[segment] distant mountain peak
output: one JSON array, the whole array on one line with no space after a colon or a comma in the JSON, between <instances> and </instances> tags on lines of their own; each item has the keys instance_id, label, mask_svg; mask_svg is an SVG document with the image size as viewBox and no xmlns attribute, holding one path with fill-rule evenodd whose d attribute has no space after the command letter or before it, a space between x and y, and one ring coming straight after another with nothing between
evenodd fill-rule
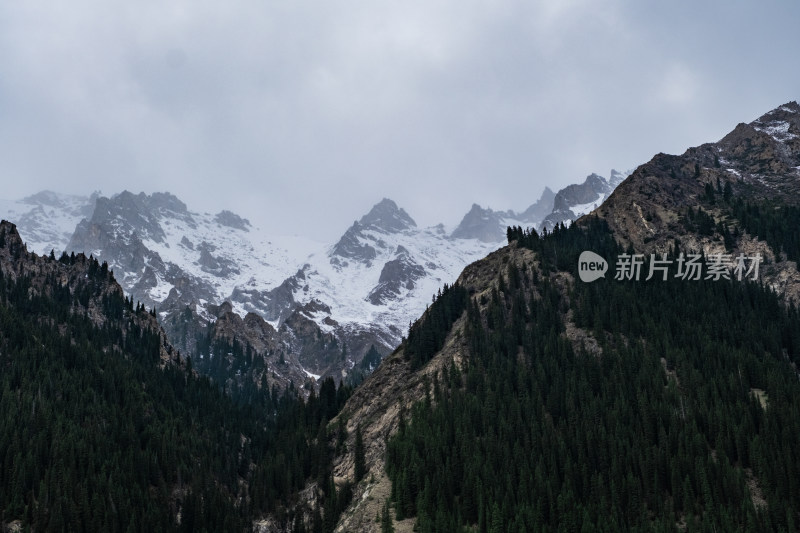
<instances>
[{"instance_id":1,"label":"distant mountain peak","mask_svg":"<svg viewBox=\"0 0 800 533\"><path fill-rule=\"evenodd\" d=\"M609 176L608 182L611 187L615 188L626 178L632 173L632 171L620 172L615 169L611 169Z\"/></svg>"},{"instance_id":2,"label":"distant mountain peak","mask_svg":"<svg viewBox=\"0 0 800 533\"><path fill-rule=\"evenodd\" d=\"M415 221L409 216L405 210L401 208L391 199L385 198L373 206L371 210L359 220L359 224L363 227L393 233L416 227Z\"/></svg>"},{"instance_id":3,"label":"distant mountain peak","mask_svg":"<svg viewBox=\"0 0 800 533\"><path fill-rule=\"evenodd\" d=\"M471 209L463 218L451 235L452 238L467 239L477 239L483 242L501 242L505 237L504 229L502 227L502 220L507 214L503 212L496 212L489 208L483 208L476 203L473 203Z\"/></svg>"}]
</instances>

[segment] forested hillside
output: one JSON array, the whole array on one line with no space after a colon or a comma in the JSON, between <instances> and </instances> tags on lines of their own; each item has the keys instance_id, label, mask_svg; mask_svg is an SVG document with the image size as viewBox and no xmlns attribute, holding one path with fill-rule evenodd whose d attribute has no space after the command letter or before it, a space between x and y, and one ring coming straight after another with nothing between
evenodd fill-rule
<instances>
[{"instance_id":1,"label":"forested hillside","mask_svg":"<svg viewBox=\"0 0 800 533\"><path fill-rule=\"evenodd\" d=\"M400 418L399 428L386 449L386 469L392 480L391 502L397 520L415 516L418 531L526 532L531 531L795 531L800 523L800 459L796 445L800 429L800 383L795 366L800 355L800 318L795 307L785 307L774 293L753 281L659 279L635 281L614 280L613 273L590 284L574 279L580 252L590 249L611 261L622 252L603 221L591 220L544 235L512 228L505 264L491 285L455 287L445 291L410 332L405 354L410 362L420 361L419 339L434 340L462 334L468 346L462 365L450 365L432 381L425 396ZM451 314L455 294L470 292L463 329L451 331ZM515 248L533 249L537 260L518 262ZM672 257L682 251L676 244Z\"/></svg>"},{"instance_id":2,"label":"forested hillside","mask_svg":"<svg viewBox=\"0 0 800 533\"><path fill-rule=\"evenodd\" d=\"M41 257L27 253L12 223L0 224L0 460L0 522L35 531L250 531L254 518L270 513L280 525L307 523L330 531L337 515L349 500L348 488L333 486L326 426L350 394L346 388L337 390L332 380L324 381L319 392L304 402L291 392L258 394L258 401L236 405L206 378L199 377L163 340L163 335L149 311L125 298L105 265L84 256ZM312 479L318 484L316 511L300 508L287 512L294 504L294 493Z\"/></svg>"}]
</instances>

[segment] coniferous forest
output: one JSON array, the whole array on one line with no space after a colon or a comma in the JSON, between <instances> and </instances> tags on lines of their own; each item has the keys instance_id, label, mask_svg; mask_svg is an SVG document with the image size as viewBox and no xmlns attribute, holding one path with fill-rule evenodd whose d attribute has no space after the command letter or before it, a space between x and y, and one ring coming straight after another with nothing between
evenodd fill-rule
<instances>
[{"instance_id":1,"label":"coniferous forest","mask_svg":"<svg viewBox=\"0 0 800 533\"><path fill-rule=\"evenodd\" d=\"M18 522L25 531L249 531L254 517L269 513L281 523L303 531L302 510L291 511L296 493L310 480L318 480L322 499L311 521L315 531L331 531L338 515L350 499L349 486L337 488L333 483L327 423L339 410L348 396L348 388L337 389L332 380L323 382L320 392L305 400L290 392L264 391L251 401L235 403L206 378L176 364L159 365L160 335L135 318L149 312L108 287L113 279L106 266L81 255L28 259L54 269L42 286L34 286L29 276L0 276L0 509L2 523ZM56 274L87 266L85 281L78 286L63 285ZM100 326L88 312L89 302L96 302L105 319ZM25 253L17 247L11 254L17 259ZM1 244L6 245L5 227Z\"/></svg>"},{"instance_id":2,"label":"coniferous forest","mask_svg":"<svg viewBox=\"0 0 800 533\"><path fill-rule=\"evenodd\" d=\"M537 264L508 262L495 287L468 300L464 332L469 348L463 369L451 365L438 375L426 397L405 414L387 449L387 471L392 481L392 503L398 519L415 516L419 531L531 532L536 531L796 531L800 521L800 457L796 442L800 433L800 383L795 365L800 358L800 318L795 307L786 308L773 292L755 282L717 280L617 281L611 275L591 283L562 283L565 271L575 273L580 252L591 249L609 260L622 252L603 222L595 219L566 229L560 226L547 235L510 227L509 241L537 252ZM451 321L420 320L408 338L442 339ZM584 340L572 342L565 333L568 321L592 333L596 347ZM430 317L446 316L453 303L443 295L432 306ZM414 348L408 357L415 362L421 350Z\"/></svg>"}]
</instances>

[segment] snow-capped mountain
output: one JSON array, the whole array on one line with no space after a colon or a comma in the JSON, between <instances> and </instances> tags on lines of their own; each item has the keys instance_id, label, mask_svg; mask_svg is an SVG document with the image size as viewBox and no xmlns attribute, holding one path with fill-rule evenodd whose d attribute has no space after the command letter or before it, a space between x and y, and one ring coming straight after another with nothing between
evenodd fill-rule
<instances>
[{"instance_id":1,"label":"snow-capped mountain","mask_svg":"<svg viewBox=\"0 0 800 533\"><path fill-rule=\"evenodd\" d=\"M484 256L498 246L494 243L485 243L475 239L456 239L449 237L443 227L418 228L414 220L391 200L384 199L347 230L340 240L322 255L313 255L294 277L294 300L304 304L312 301L333 302L330 318L346 329L358 329L367 324L382 325L382 346L393 346L398 343L408 324L423 311L434 293L445 283L452 283L464 266Z\"/></svg>"},{"instance_id":2,"label":"snow-capped mountain","mask_svg":"<svg viewBox=\"0 0 800 533\"><path fill-rule=\"evenodd\" d=\"M155 307L174 344L190 354L197 350L197 340L213 329L213 334L246 341L255 350L285 354L296 369L283 375L346 375L374 344L384 355L398 345L410 322L418 317L444 283L452 283L465 266L504 245L507 225L540 227L544 218L562 205L572 209L573 218L582 214L575 202L572 186L556 194L546 187L540 199L523 212L495 211L474 205L452 233L440 225L422 228L392 200L383 199L345 231L337 243L325 243L302 237L270 235L233 212L201 213L190 210L182 201L170 193L136 194L127 191L111 196L69 196L43 192L19 201L0 203L7 219L15 220L31 251L86 252L107 263L127 293L148 307ZM597 176L599 195L625 176L612 171L611 183Z\"/></svg>"},{"instance_id":3,"label":"snow-capped mountain","mask_svg":"<svg viewBox=\"0 0 800 533\"><path fill-rule=\"evenodd\" d=\"M65 249L88 253L108 263L127 292L150 307L155 306L169 331L169 318L188 309L210 323L219 318L218 305L229 301L231 311L243 317L251 312L265 319L290 351L303 355L301 363L316 375L338 374L357 363L373 343L385 354L399 343L408 324L424 310L431 297L445 283L452 283L464 266L497 248L500 243L450 237L442 226L419 228L411 217L391 200L384 199L351 226L333 246L298 237L270 237L243 218L226 210L215 215L194 212L171 193L135 194L126 191L115 196L97 198L93 214L79 223ZM342 362L316 356L310 346L325 334L348 346L349 356Z\"/></svg>"},{"instance_id":4,"label":"snow-capped mountain","mask_svg":"<svg viewBox=\"0 0 800 533\"><path fill-rule=\"evenodd\" d=\"M110 198L100 197L91 216L78 224L67 246L70 251L84 251L108 262L125 289L148 306L155 305L164 310L191 305L200 313L208 303L218 304L243 290L265 290L279 286L282 281L293 274L308 254L320 247L320 243L300 237L269 237L247 221L228 210L215 214L191 212L183 202L169 193L135 194L125 191ZM238 300L240 311L260 311L270 322L278 319L271 310L254 308Z\"/></svg>"}]
</instances>

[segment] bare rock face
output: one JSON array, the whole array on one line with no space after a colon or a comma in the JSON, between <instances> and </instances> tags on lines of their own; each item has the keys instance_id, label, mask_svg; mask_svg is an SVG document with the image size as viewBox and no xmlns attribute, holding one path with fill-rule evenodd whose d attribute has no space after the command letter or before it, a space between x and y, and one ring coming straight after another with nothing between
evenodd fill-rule
<instances>
[{"instance_id":1,"label":"bare rock face","mask_svg":"<svg viewBox=\"0 0 800 533\"><path fill-rule=\"evenodd\" d=\"M224 278L240 272L233 261L222 257L213 255L214 247L204 241L196 248L201 252L198 261L203 271Z\"/></svg>"},{"instance_id":2,"label":"bare rock face","mask_svg":"<svg viewBox=\"0 0 800 533\"><path fill-rule=\"evenodd\" d=\"M348 259L369 265L377 257L377 252L373 246L364 240L362 232L365 227L358 222L355 222L344 234L334 246L331 255L331 263L337 265L344 265Z\"/></svg>"},{"instance_id":3,"label":"bare rock face","mask_svg":"<svg viewBox=\"0 0 800 533\"><path fill-rule=\"evenodd\" d=\"M228 210L223 210L215 216L215 221L220 225L242 230L245 231L249 231L250 223L248 219L243 218L236 214Z\"/></svg>"},{"instance_id":4,"label":"bare rock face","mask_svg":"<svg viewBox=\"0 0 800 533\"><path fill-rule=\"evenodd\" d=\"M424 268L416 263L405 248L400 245L395 253L396 257L385 263L380 275L379 283L368 295L367 300L374 305L380 305L391 299L399 297L403 289L410 290L415 289L415 281L424 276L426 272Z\"/></svg>"}]
</instances>

